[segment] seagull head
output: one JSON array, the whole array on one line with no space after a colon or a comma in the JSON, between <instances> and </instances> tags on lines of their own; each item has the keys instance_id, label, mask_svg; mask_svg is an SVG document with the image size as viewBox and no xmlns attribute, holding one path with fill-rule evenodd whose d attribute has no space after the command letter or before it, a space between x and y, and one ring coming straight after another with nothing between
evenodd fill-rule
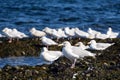
<instances>
[{"instance_id":1,"label":"seagull head","mask_svg":"<svg viewBox=\"0 0 120 80\"><path fill-rule=\"evenodd\" d=\"M81 42L77 42L79 43L75 44L75 46L82 46L84 44Z\"/></svg>"},{"instance_id":2,"label":"seagull head","mask_svg":"<svg viewBox=\"0 0 120 80\"><path fill-rule=\"evenodd\" d=\"M91 33L92 31L92 29L90 28L88 28L88 32Z\"/></svg>"},{"instance_id":3,"label":"seagull head","mask_svg":"<svg viewBox=\"0 0 120 80\"><path fill-rule=\"evenodd\" d=\"M59 46L68 47L69 46L70 48L71 45L69 41L64 41L63 43L58 45Z\"/></svg>"},{"instance_id":4,"label":"seagull head","mask_svg":"<svg viewBox=\"0 0 120 80\"><path fill-rule=\"evenodd\" d=\"M90 40L92 41L88 42L88 44L96 44L96 41L94 40Z\"/></svg>"},{"instance_id":5,"label":"seagull head","mask_svg":"<svg viewBox=\"0 0 120 80\"><path fill-rule=\"evenodd\" d=\"M11 31L11 29L10 29L6 27L7 28L5 28L1 31L6 32Z\"/></svg>"},{"instance_id":6,"label":"seagull head","mask_svg":"<svg viewBox=\"0 0 120 80\"><path fill-rule=\"evenodd\" d=\"M112 31L112 28L110 27L109 26L108 31Z\"/></svg>"},{"instance_id":7,"label":"seagull head","mask_svg":"<svg viewBox=\"0 0 120 80\"><path fill-rule=\"evenodd\" d=\"M108 34L110 36L112 32L112 28L110 27L109 27L107 32L107 36Z\"/></svg>"},{"instance_id":8,"label":"seagull head","mask_svg":"<svg viewBox=\"0 0 120 80\"><path fill-rule=\"evenodd\" d=\"M14 32L18 32L18 30L14 28L13 30Z\"/></svg>"},{"instance_id":9,"label":"seagull head","mask_svg":"<svg viewBox=\"0 0 120 80\"><path fill-rule=\"evenodd\" d=\"M33 27L30 31L31 32L35 31L37 30Z\"/></svg>"},{"instance_id":10,"label":"seagull head","mask_svg":"<svg viewBox=\"0 0 120 80\"><path fill-rule=\"evenodd\" d=\"M45 31L46 31L50 29L49 27L46 27L42 30Z\"/></svg>"},{"instance_id":11,"label":"seagull head","mask_svg":"<svg viewBox=\"0 0 120 80\"><path fill-rule=\"evenodd\" d=\"M42 52L47 51L49 50L45 47L43 47L42 50Z\"/></svg>"}]
</instances>

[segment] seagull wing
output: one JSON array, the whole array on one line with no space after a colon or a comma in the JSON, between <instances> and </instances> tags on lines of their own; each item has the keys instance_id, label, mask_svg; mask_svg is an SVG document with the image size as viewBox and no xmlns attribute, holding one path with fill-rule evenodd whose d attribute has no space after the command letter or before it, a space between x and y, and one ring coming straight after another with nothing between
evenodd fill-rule
<instances>
[{"instance_id":1,"label":"seagull wing","mask_svg":"<svg viewBox=\"0 0 120 80\"><path fill-rule=\"evenodd\" d=\"M97 47L100 48L105 48L105 49L110 46L114 44L115 43L109 44L111 43L97 43Z\"/></svg>"},{"instance_id":2,"label":"seagull wing","mask_svg":"<svg viewBox=\"0 0 120 80\"><path fill-rule=\"evenodd\" d=\"M46 52L42 52L40 56L40 58L44 59L46 61L51 62L56 60L62 55L57 55L62 53L58 52L52 51L44 51Z\"/></svg>"},{"instance_id":3,"label":"seagull wing","mask_svg":"<svg viewBox=\"0 0 120 80\"><path fill-rule=\"evenodd\" d=\"M86 50L82 50L81 48L76 47L72 47L73 52L77 55L79 55L80 58L82 58L86 56L94 56L94 54Z\"/></svg>"},{"instance_id":4,"label":"seagull wing","mask_svg":"<svg viewBox=\"0 0 120 80\"><path fill-rule=\"evenodd\" d=\"M57 45L59 43L56 43L56 42L52 40L47 38L46 40L46 44L47 43L50 45Z\"/></svg>"}]
</instances>

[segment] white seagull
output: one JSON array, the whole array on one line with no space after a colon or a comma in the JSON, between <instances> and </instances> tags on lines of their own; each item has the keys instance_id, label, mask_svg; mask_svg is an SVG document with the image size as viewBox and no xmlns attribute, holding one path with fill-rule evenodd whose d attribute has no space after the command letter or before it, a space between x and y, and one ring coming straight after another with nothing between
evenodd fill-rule
<instances>
[{"instance_id":1,"label":"white seagull","mask_svg":"<svg viewBox=\"0 0 120 80\"><path fill-rule=\"evenodd\" d=\"M1 31L3 31L5 35L11 38L21 38L28 37L28 36L14 28L15 29L5 28Z\"/></svg>"},{"instance_id":2,"label":"white seagull","mask_svg":"<svg viewBox=\"0 0 120 80\"><path fill-rule=\"evenodd\" d=\"M52 36L52 30L54 30L48 27L46 27L41 31L43 31L48 35L52 37L51 34Z\"/></svg>"},{"instance_id":3,"label":"white seagull","mask_svg":"<svg viewBox=\"0 0 120 80\"><path fill-rule=\"evenodd\" d=\"M36 37L41 37L46 35L46 33L42 31L38 30L34 28L33 27L30 31L31 34Z\"/></svg>"},{"instance_id":4,"label":"white seagull","mask_svg":"<svg viewBox=\"0 0 120 80\"><path fill-rule=\"evenodd\" d=\"M2 31L7 37L11 37L11 38L15 36L13 35L12 34L12 29L6 27L6 29L5 27ZM11 34L10 35L10 33L11 33Z\"/></svg>"},{"instance_id":5,"label":"white seagull","mask_svg":"<svg viewBox=\"0 0 120 80\"><path fill-rule=\"evenodd\" d=\"M65 27L64 31L65 33L69 38L70 39L75 36L75 29L74 28L70 29L69 27Z\"/></svg>"},{"instance_id":6,"label":"white seagull","mask_svg":"<svg viewBox=\"0 0 120 80\"><path fill-rule=\"evenodd\" d=\"M55 30L57 29L53 29L52 32L52 34L51 35L56 38L57 38L57 42L60 38L66 38L67 37L64 31L61 29Z\"/></svg>"},{"instance_id":7,"label":"white seagull","mask_svg":"<svg viewBox=\"0 0 120 80\"><path fill-rule=\"evenodd\" d=\"M95 38L95 34L96 35L99 33L101 33L95 30L90 29L92 28L88 28L88 31L87 31L89 35L88 39L89 37L91 39Z\"/></svg>"},{"instance_id":8,"label":"white seagull","mask_svg":"<svg viewBox=\"0 0 120 80\"><path fill-rule=\"evenodd\" d=\"M90 46L86 46L81 42L79 42L74 45L79 47L83 50L90 48L88 47Z\"/></svg>"},{"instance_id":9,"label":"white seagull","mask_svg":"<svg viewBox=\"0 0 120 80\"><path fill-rule=\"evenodd\" d=\"M101 32L94 30L93 30L90 28L88 28L88 33L90 33L97 34Z\"/></svg>"},{"instance_id":10,"label":"white seagull","mask_svg":"<svg viewBox=\"0 0 120 80\"><path fill-rule=\"evenodd\" d=\"M88 33L83 31L78 28L75 28L75 34L79 36L77 37L88 38L89 36L89 34Z\"/></svg>"},{"instance_id":11,"label":"white seagull","mask_svg":"<svg viewBox=\"0 0 120 80\"><path fill-rule=\"evenodd\" d=\"M2 31L6 36L10 38L9 42L11 43L12 42L12 38L19 38L17 39L21 38L28 37L28 36L21 32L16 29L4 28Z\"/></svg>"},{"instance_id":12,"label":"white seagull","mask_svg":"<svg viewBox=\"0 0 120 80\"><path fill-rule=\"evenodd\" d=\"M46 45L47 47L51 45L58 45L58 43L57 43L51 39L46 37L47 36L44 36L40 39L42 39L42 44Z\"/></svg>"},{"instance_id":13,"label":"white seagull","mask_svg":"<svg viewBox=\"0 0 120 80\"><path fill-rule=\"evenodd\" d=\"M75 62L76 64L77 59L82 59L86 56L90 56L95 57L95 54L92 53L86 50L83 50L78 47L75 47L71 46L70 42L66 41L61 44L59 44L59 46L63 45L62 52L65 57L69 59L72 63L71 69L72 68L76 67L75 66Z\"/></svg>"},{"instance_id":14,"label":"white seagull","mask_svg":"<svg viewBox=\"0 0 120 80\"><path fill-rule=\"evenodd\" d=\"M27 35L21 32L14 28L15 29L12 29L14 35L15 33L18 38L22 38L29 37Z\"/></svg>"},{"instance_id":15,"label":"white seagull","mask_svg":"<svg viewBox=\"0 0 120 80\"><path fill-rule=\"evenodd\" d=\"M49 50L45 47L43 47L43 48L40 55L40 59L41 59L45 62L50 62L50 63L56 60L60 57L63 56L62 52L60 51L53 51Z\"/></svg>"},{"instance_id":16,"label":"white seagull","mask_svg":"<svg viewBox=\"0 0 120 80\"><path fill-rule=\"evenodd\" d=\"M88 43L90 44L89 48L90 47L89 49L96 50L104 50L110 46L114 44L115 43L96 43L96 41L94 40L92 40Z\"/></svg>"},{"instance_id":17,"label":"white seagull","mask_svg":"<svg viewBox=\"0 0 120 80\"><path fill-rule=\"evenodd\" d=\"M55 38L57 38L57 42L61 37L61 33L60 35L56 29L54 29L53 28L52 33L51 35Z\"/></svg>"},{"instance_id":18,"label":"white seagull","mask_svg":"<svg viewBox=\"0 0 120 80\"><path fill-rule=\"evenodd\" d=\"M58 30L57 30L59 35L61 35L61 38L67 38L68 37L65 33L60 27Z\"/></svg>"},{"instance_id":19,"label":"white seagull","mask_svg":"<svg viewBox=\"0 0 120 80\"><path fill-rule=\"evenodd\" d=\"M113 29L109 27L107 33L108 36L109 34L109 38L117 38L117 37L119 34L119 32L114 32L111 30Z\"/></svg>"},{"instance_id":20,"label":"white seagull","mask_svg":"<svg viewBox=\"0 0 120 80\"><path fill-rule=\"evenodd\" d=\"M110 37L108 36L110 35L106 34L99 33L95 35L95 38L98 39L106 39Z\"/></svg>"}]
</instances>

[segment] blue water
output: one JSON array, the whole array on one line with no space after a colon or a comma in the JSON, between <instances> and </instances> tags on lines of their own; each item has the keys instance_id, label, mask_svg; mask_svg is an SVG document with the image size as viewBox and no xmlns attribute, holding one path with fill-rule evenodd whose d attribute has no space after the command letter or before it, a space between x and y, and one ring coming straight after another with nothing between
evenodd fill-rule
<instances>
[{"instance_id":1,"label":"blue water","mask_svg":"<svg viewBox=\"0 0 120 80\"><path fill-rule=\"evenodd\" d=\"M66 26L73 27L78 27L83 30L87 30L89 26L90 27L93 29L103 32L106 32L107 28L110 26L112 27L114 31L120 31L120 0L0 0L0 30L4 29L3 28L7 27L12 28L16 28L21 31L27 33L25 34L29 34L29 28L30 30L33 26L34 27L41 30L45 27L55 28L66 27ZM0 32L1 34L2 32L0 31Z\"/></svg>"},{"instance_id":2,"label":"blue water","mask_svg":"<svg viewBox=\"0 0 120 80\"><path fill-rule=\"evenodd\" d=\"M18 66L22 65L33 66L47 64L52 64L50 62L46 62L41 59L38 57L10 57L6 58L0 58L0 68L3 68L5 65Z\"/></svg>"}]
</instances>

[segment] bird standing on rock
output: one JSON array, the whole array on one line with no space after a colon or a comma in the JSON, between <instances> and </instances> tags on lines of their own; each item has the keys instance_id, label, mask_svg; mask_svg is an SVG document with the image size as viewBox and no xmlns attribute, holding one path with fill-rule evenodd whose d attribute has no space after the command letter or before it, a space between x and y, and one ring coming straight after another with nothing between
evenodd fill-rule
<instances>
[{"instance_id":1,"label":"bird standing on rock","mask_svg":"<svg viewBox=\"0 0 120 80\"><path fill-rule=\"evenodd\" d=\"M73 46L71 46L70 42L66 41L61 44L59 44L59 46L63 45L62 52L65 57L69 59L72 63L71 68L74 68L75 66L75 62L76 64L77 59L82 59L86 56L90 56L95 57L95 54L92 53L86 50L82 50L81 48Z\"/></svg>"},{"instance_id":2,"label":"bird standing on rock","mask_svg":"<svg viewBox=\"0 0 120 80\"><path fill-rule=\"evenodd\" d=\"M58 43L57 43L51 39L46 37L47 36L43 36L41 39L43 45L46 45L48 49L48 46L53 45L58 45Z\"/></svg>"},{"instance_id":3,"label":"bird standing on rock","mask_svg":"<svg viewBox=\"0 0 120 80\"><path fill-rule=\"evenodd\" d=\"M119 32L113 32L111 27L109 27L107 33L108 36L109 34L109 38L117 38L119 34Z\"/></svg>"},{"instance_id":4,"label":"bird standing on rock","mask_svg":"<svg viewBox=\"0 0 120 80\"><path fill-rule=\"evenodd\" d=\"M34 28L33 27L30 31L31 34L36 37L42 37L46 35L46 33L42 31L38 30Z\"/></svg>"},{"instance_id":5,"label":"bird standing on rock","mask_svg":"<svg viewBox=\"0 0 120 80\"><path fill-rule=\"evenodd\" d=\"M96 41L95 40L91 40L91 41L87 43L90 44L89 49L96 50L104 50L110 46L114 44L115 43L96 43Z\"/></svg>"},{"instance_id":6,"label":"bird standing on rock","mask_svg":"<svg viewBox=\"0 0 120 80\"><path fill-rule=\"evenodd\" d=\"M49 50L45 47L43 47L43 48L40 55L40 59L41 59L45 62L52 62L56 60L60 57L63 56L62 52L60 51L53 51Z\"/></svg>"},{"instance_id":7,"label":"bird standing on rock","mask_svg":"<svg viewBox=\"0 0 120 80\"><path fill-rule=\"evenodd\" d=\"M13 42L12 41L12 39L17 38L17 41L20 37L20 39L25 37L29 37L28 36L14 28L15 29L5 28L2 30L4 34L8 37L9 37L9 43Z\"/></svg>"},{"instance_id":8,"label":"bird standing on rock","mask_svg":"<svg viewBox=\"0 0 120 80\"><path fill-rule=\"evenodd\" d=\"M88 44L86 47L82 42L77 42L79 43L74 44L84 50L89 48Z\"/></svg>"}]
</instances>

